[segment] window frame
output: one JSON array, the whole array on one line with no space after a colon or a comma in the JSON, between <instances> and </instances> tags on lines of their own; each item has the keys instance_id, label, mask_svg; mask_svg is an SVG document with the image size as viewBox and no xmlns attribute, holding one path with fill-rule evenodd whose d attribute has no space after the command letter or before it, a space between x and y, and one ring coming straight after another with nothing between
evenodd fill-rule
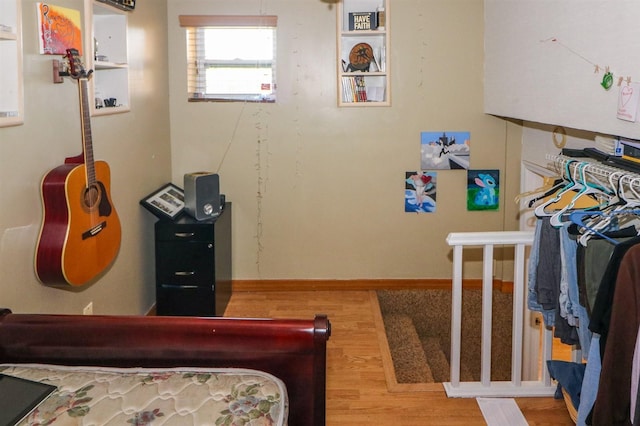
<instances>
[{"instance_id":1,"label":"window frame","mask_svg":"<svg viewBox=\"0 0 640 426\"><path fill-rule=\"evenodd\" d=\"M179 15L180 26L186 28L187 38L187 72L188 84L187 93L189 102L213 101L218 102L259 102L274 103L276 99L276 54L277 16L271 15ZM208 60L204 58L204 30L208 28L271 28L273 32L273 59L259 62L256 68L267 68L271 70L271 78L270 87L267 97L263 93L241 94L205 93L203 89L206 85L206 72L207 64L221 64L225 62L221 60ZM240 61L230 61L240 67L244 64Z\"/></svg>"}]
</instances>

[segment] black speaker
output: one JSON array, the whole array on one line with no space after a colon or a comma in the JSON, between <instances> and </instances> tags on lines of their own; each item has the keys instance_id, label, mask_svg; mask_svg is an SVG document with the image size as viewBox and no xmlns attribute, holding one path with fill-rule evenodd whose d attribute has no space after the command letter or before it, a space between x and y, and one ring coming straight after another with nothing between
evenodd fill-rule
<instances>
[{"instance_id":1,"label":"black speaker","mask_svg":"<svg viewBox=\"0 0 640 426\"><path fill-rule=\"evenodd\" d=\"M219 215L221 211L221 200L219 188L219 175L207 172L197 172L193 173L188 173L184 175L184 188L185 210L188 214L198 220L205 220Z\"/></svg>"}]
</instances>

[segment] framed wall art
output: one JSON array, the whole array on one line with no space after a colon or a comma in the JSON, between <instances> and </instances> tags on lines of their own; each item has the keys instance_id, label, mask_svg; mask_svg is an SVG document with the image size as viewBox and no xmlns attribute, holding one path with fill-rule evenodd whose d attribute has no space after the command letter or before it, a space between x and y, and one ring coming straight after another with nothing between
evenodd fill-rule
<instances>
[{"instance_id":1,"label":"framed wall art","mask_svg":"<svg viewBox=\"0 0 640 426\"><path fill-rule=\"evenodd\" d=\"M499 210L500 183L499 170L467 170L467 211L490 210Z\"/></svg>"},{"instance_id":2,"label":"framed wall art","mask_svg":"<svg viewBox=\"0 0 640 426\"><path fill-rule=\"evenodd\" d=\"M147 196L140 201L140 204L156 216L162 219L167 219L174 220L184 211L184 191L172 183L168 183Z\"/></svg>"},{"instance_id":3,"label":"framed wall art","mask_svg":"<svg viewBox=\"0 0 640 426\"><path fill-rule=\"evenodd\" d=\"M78 50L80 56L82 56L82 36L81 15L79 10L72 9L46 3L40 1L37 5L39 37L39 51L41 54L64 55L67 49L74 48Z\"/></svg>"}]
</instances>

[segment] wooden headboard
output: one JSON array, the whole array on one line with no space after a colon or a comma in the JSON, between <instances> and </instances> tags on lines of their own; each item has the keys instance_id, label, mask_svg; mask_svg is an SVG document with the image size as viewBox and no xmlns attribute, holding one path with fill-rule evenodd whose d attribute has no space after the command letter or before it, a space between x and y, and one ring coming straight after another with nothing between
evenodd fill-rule
<instances>
[{"instance_id":1,"label":"wooden headboard","mask_svg":"<svg viewBox=\"0 0 640 426\"><path fill-rule=\"evenodd\" d=\"M259 319L176 317L57 315L39 314L15 314L4 308L0 313L0 363L44 363L48 364L123 367L224 367L249 368L268 372L283 380L287 387L290 403L289 425L324 425L326 402L326 344L331 332L329 321L325 315L318 315L313 319Z\"/></svg>"}]
</instances>

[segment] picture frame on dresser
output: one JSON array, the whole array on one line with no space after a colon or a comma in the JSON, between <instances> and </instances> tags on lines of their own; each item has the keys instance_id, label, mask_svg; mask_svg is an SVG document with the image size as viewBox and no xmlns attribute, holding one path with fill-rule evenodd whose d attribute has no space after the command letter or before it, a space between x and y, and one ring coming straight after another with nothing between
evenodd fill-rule
<instances>
[{"instance_id":1,"label":"picture frame on dresser","mask_svg":"<svg viewBox=\"0 0 640 426\"><path fill-rule=\"evenodd\" d=\"M141 200L140 204L157 217L163 219L175 220L184 212L184 193L183 189L171 183L167 183Z\"/></svg>"}]
</instances>

